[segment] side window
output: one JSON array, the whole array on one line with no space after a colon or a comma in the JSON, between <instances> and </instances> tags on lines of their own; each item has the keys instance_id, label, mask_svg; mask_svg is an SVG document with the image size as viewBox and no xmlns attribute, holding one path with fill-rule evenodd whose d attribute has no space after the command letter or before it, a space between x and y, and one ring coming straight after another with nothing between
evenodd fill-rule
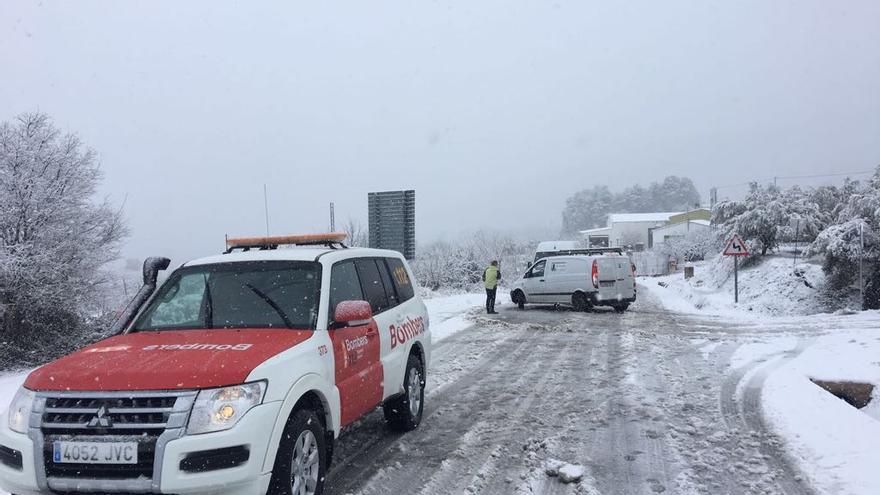
<instances>
[{"instance_id":1,"label":"side window","mask_svg":"<svg viewBox=\"0 0 880 495\"><path fill-rule=\"evenodd\" d=\"M535 264L531 271L530 277L540 277L544 276L545 268L546 264L546 260L542 260Z\"/></svg>"},{"instance_id":2,"label":"side window","mask_svg":"<svg viewBox=\"0 0 880 495\"><path fill-rule=\"evenodd\" d=\"M400 302L395 286L392 282L390 272L385 259L376 259L376 261L389 303L389 307L397 306Z\"/></svg>"},{"instance_id":3,"label":"side window","mask_svg":"<svg viewBox=\"0 0 880 495\"><path fill-rule=\"evenodd\" d=\"M374 259L359 259L355 262L365 298L370 304L374 314L377 314L389 308L389 304L377 265Z\"/></svg>"},{"instance_id":4,"label":"side window","mask_svg":"<svg viewBox=\"0 0 880 495\"><path fill-rule=\"evenodd\" d=\"M329 298L330 318L332 321L336 306L340 302L350 300L363 300L365 299L354 263L349 261L337 264L332 267L330 282L330 298Z\"/></svg>"},{"instance_id":5,"label":"side window","mask_svg":"<svg viewBox=\"0 0 880 495\"><path fill-rule=\"evenodd\" d=\"M400 302L406 301L414 297L414 289L407 271L402 261L396 258L387 258L386 260L389 268L390 268L393 280Z\"/></svg>"}]
</instances>

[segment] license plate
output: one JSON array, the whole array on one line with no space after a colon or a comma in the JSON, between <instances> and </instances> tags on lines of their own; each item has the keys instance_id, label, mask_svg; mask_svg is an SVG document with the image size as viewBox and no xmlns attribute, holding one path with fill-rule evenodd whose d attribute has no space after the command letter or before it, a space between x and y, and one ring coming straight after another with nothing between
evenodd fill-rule
<instances>
[{"instance_id":1,"label":"license plate","mask_svg":"<svg viewBox=\"0 0 880 495\"><path fill-rule=\"evenodd\" d=\"M138 464L137 442L92 442L70 441L54 441L53 446L53 462L58 463L97 464Z\"/></svg>"},{"instance_id":2,"label":"license plate","mask_svg":"<svg viewBox=\"0 0 880 495\"><path fill-rule=\"evenodd\" d=\"M615 283L614 281L600 281L600 287L614 287Z\"/></svg>"}]
</instances>

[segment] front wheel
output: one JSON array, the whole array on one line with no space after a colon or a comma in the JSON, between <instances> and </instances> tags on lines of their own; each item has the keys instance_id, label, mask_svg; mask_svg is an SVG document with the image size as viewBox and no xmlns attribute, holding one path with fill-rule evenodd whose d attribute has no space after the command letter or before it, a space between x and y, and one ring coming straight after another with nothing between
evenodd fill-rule
<instances>
[{"instance_id":1,"label":"front wheel","mask_svg":"<svg viewBox=\"0 0 880 495\"><path fill-rule=\"evenodd\" d=\"M418 427L422 417L424 402L424 388L425 382L423 365L420 359L415 355L409 355L404 378L404 393L398 397L387 402L382 406L386 420L391 428L398 431L409 431Z\"/></svg>"},{"instance_id":2,"label":"front wheel","mask_svg":"<svg viewBox=\"0 0 880 495\"><path fill-rule=\"evenodd\" d=\"M525 305L525 296L521 290L517 290L513 292L511 297L512 301L517 305L519 309L524 309Z\"/></svg>"},{"instance_id":3,"label":"front wheel","mask_svg":"<svg viewBox=\"0 0 880 495\"><path fill-rule=\"evenodd\" d=\"M322 493L327 466L325 436L324 429L320 420L312 410L302 409L293 414L289 420L281 440L274 467L268 493L272 495L318 495Z\"/></svg>"}]
</instances>

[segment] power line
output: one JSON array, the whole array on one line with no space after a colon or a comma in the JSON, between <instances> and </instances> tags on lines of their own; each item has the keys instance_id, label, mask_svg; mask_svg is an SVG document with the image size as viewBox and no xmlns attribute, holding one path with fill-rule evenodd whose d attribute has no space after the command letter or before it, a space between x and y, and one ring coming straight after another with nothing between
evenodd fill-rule
<instances>
[{"instance_id":1,"label":"power line","mask_svg":"<svg viewBox=\"0 0 880 495\"><path fill-rule=\"evenodd\" d=\"M864 175L873 173L873 170L866 170L868 171L863 171L843 173L819 174L792 176L778 176L759 178L752 181L721 186L717 186L716 189L722 189L745 186L750 184L753 182L758 182L782 179L787 180L794 179L817 178L834 177L847 176Z\"/></svg>"}]
</instances>

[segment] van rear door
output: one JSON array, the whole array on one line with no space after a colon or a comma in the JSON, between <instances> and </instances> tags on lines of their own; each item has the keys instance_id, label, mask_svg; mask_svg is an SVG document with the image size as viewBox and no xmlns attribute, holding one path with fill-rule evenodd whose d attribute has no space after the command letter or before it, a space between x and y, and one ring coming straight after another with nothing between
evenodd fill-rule
<instances>
[{"instance_id":1,"label":"van rear door","mask_svg":"<svg viewBox=\"0 0 880 495\"><path fill-rule=\"evenodd\" d=\"M603 256L597 258L599 280L598 295L600 300L608 300L627 299L632 297L632 284L630 268L630 264L628 258L617 256Z\"/></svg>"}]
</instances>

